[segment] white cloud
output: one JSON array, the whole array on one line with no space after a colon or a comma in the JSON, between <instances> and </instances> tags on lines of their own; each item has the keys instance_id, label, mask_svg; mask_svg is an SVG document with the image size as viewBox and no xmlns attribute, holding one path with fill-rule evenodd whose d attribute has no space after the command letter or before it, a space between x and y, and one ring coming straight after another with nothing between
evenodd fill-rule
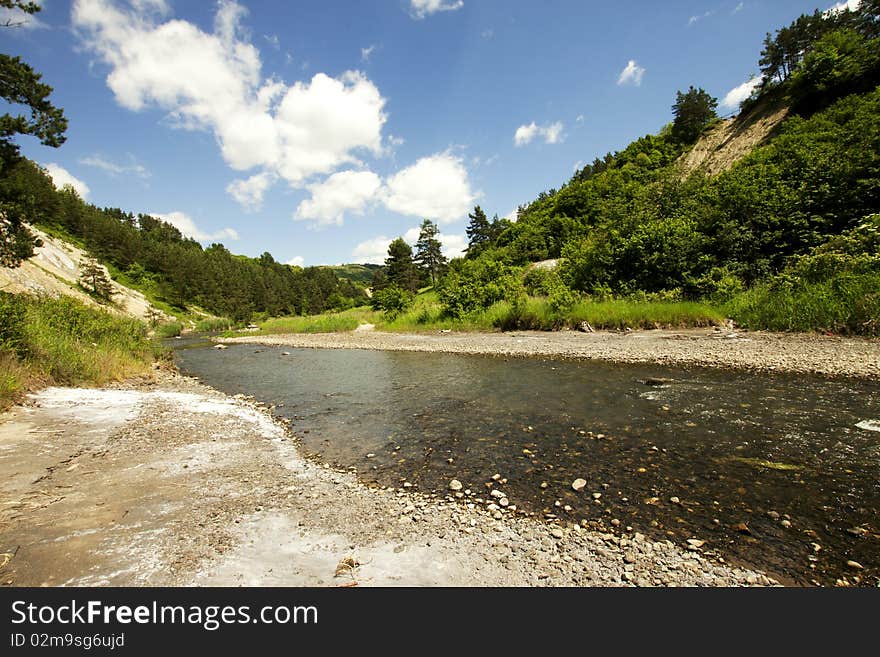
<instances>
[{"instance_id":1,"label":"white cloud","mask_svg":"<svg viewBox=\"0 0 880 657\"><path fill-rule=\"evenodd\" d=\"M743 10L745 5L743 1L740 1L732 11L731 14L734 15L738 13Z\"/></svg>"},{"instance_id":2,"label":"white cloud","mask_svg":"<svg viewBox=\"0 0 880 657\"><path fill-rule=\"evenodd\" d=\"M387 251L392 239L384 236L380 236L360 243L356 246L352 252L352 256L357 263L378 264L383 264L385 259L388 255Z\"/></svg>"},{"instance_id":3,"label":"white cloud","mask_svg":"<svg viewBox=\"0 0 880 657\"><path fill-rule=\"evenodd\" d=\"M176 211L168 213L147 213L151 216L161 220L174 226L185 236L201 242L214 241L222 239L226 239L235 240L239 239L238 233L232 228L224 228L213 233L207 233L198 228L193 219L183 212Z\"/></svg>"},{"instance_id":4,"label":"white cloud","mask_svg":"<svg viewBox=\"0 0 880 657\"><path fill-rule=\"evenodd\" d=\"M147 178L151 177L152 173L142 165L138 163L130 156L130 164L119 164L99 154L81 158L77 161L83 165L98 168L105 171L113 177L121 175L132 175L141 178Z\"/></svg>"},{"instance_id":5,"label":"white cloud","mask_svg":"<svg viewBox=\"0 0 880 657\"><path fill-rule=\"evenodd\" d=\"M846 0L844 1L838 2L824 12L826 15L834 13L838 13L846 10L853 11L858 10L861 4L861 0Z\"/></svg>"},{"instance_id":6,"label":"white cloud","mask_svg":"<svg viewBox=\"0 0 880 657\"><path fill-rule=\"evenodd\" d=\"M519 147L530 143L537 137L541 137L546 144L554 144L561 143L564 139L562 122L555 122L551 124L540 126L533 121L528 125L522 125L517 128L514 135L514 144Z\"/></svg>"},{"instance_id":7,"label":"white cloud","mask_svg":"<svg viewBox=\"0 0 880 657\"><path fill-rule=\"evenodd\" d=\"M709 10L700 15L693 15L689 18L688 23L688 27L693 25L702 19L707 18L713 15L715 11Z\"/></svg>"},{"instance_id":8,"label":"white cloud","mask_svg":"<svg viewBox=\"0 0 880 657\"><path fill-rule=\"evenodd\" d=\"M406 242L412 246L415 246L421 231L420 232L420 227L412 227L405 232L402 237Z\"/></svg>"},{"instance_id":9,"label":"white cloud","mask_svg":"<svg viewBox=\"0 0 880 657\"><path fill-rule=\"evenodd\" d=\"M119 104L135 112L155 107L166 111L176 128L207 130L214 134L226 163L236 171L260 168L297 186L310 176L331 173L343 165L358 164L358 151L381 154L385 101L374 84L361 73L348 71L335 78L319 72L309 81L298 81L290 85L262 75L259 51L242 34L241 21L247 11L232 0L220 0L212 34L183 19L162 22L156 12L147 12L143 1L140 10L121 8L112 0L75 0L71 20L82 42L110 67L107 83ZM165 3L149 2L155 8Z\"/></svg>"},{"instance_id":10,"label":"white cloud","mask_svg":"<svg viewBox=\"0 0 880 657\"><path fill-rule=\"evenodd\" d=\"M515 222L518 220L519 208L515 208L503 216L511 222Z\"/></svg>"},{"instance_id":11,"label":"white cloud","mask_svg":"<svg viewBox=\"0 0 880 657\"><path fill-rule=\"evenodd\" d=\"M371 171L354 171L348 170L333 174L320 183L307 185L312 197L301 202L294 213L294 220L315 220L319 225L332 224L342 225L346 211L361 215L370 201L374 200L382 185L380 177Z\"/></svg>"},{"instance_id":12,"label":"white cloud","mask_svg":"<svg viewBox=\"0 0 880 657\"><path fill-rule=\"evenodd\" d=\"M620 74L617 83L619 85L631 84L635 86L640 86L641 83L646 70L643 67L639 66L635 60L629 60L627 65Z\"/></svg>"},{"instance_id":13,"label":"white cloud","mask_svg":"<svg viewBox=\"0 0 880 657\"><path fill-rule=\"evenodd\" d=\"M465 254L468 244L466 236L461 234L441 234L438 236L442 246L441 250L444 256L450 259L461 257Z\"/></svg>"},{"instance_id":14,"label":"white cloud","mask_svg":"<svg viewBox=\"0 0 880 657\"><path fill-rule=\"evenodd\" d=\"M372 54L376 49L377 46L374 43L369 46L361 49L361 58L363 62L368 62Z\"/></svg>"},{"instance_id":15,"label":"white cloud","mask_svg":"<svg viewBox=\"0 0 880 657\"><path fill-rule=\"evenodd\" d=\"M585 121L585 117L583 114L579 114L576 118L576 123L582 123Z\"/></svg>"},{"instance_id":16,"label":"white cloud","mask_svg":"<svg viewBox=\"0 0 880 657\"><path fill-rule=\"evenodd\" d=\"M48 163L43 167L52 179L54 185L57 189L61 189L68 185L72 187L79 197L83 200L87 200L90 193L90 190L86 183L72 175L69 171L56 163Z\"/></svg>"},{"instance_id":17,"label":"white cloud","mask_svg":"<svg viewBox=\"0 0 880 657\"><path fill-rule=\"evenodd\" d=\"M246 179L237 179L231 182L226 188L227 193L231 195L236 202L247 212L257 211L262 208L263 198L265 193L275 180L274 176L267 172L263 172L254 175Z\"/></svg>"},{"instance_id":18,"label":"white cloud","mask_svg":"<svg viewBox=\"0 0 880 657\"><path fill-rule=\"evenodd\" d=\"M422 158L412 165L400 171L389 178L383 191L383 201L389 210L402 214L431 219L443 223L456 221L464 216L477 195L471 190L467 171L461 159L446 152Z\"/></svg>"},{"instance_id":19,"label":"white cloud","mask_svg":"<svg viewBox=\"0 0 880 657\"><path fill-rule=\"evenodd\" d=\"M304 267L304 258L301 256L295 256L286 262L287 265L299 267Z\"/></svg>"},{"instance_id":20,"label":"white cloud","mask_svg":"<svg viewBox=\"0 0 880 657\"><path fill-rule=\"evenodd\" d=\"M725 96L720 103L721 107L733 110L738 108L742 102L751 96L755 89L759 86L761 82L760 78L752 78L752 79L730 90Z\"/></svg>"},{"instance_id":21,"label":"white cloud","mask_svg":"<svg viewBox=\"0 0 880 657\"><path fill-rule=\"evenodd\" d=\"M410 0L410 12L413 17L417 19L422 19L430 15L438 12L458 10L464 6L463 0Z\"/></svg>"},{"instance_id":22,"label":"white cloud","mask_svg":"<svg viewBox=\"0 0 880 657\"><path fill-rule=\"evenodd\" d=\"M273 34L262 35L264 39L274 50L280 50L280 39L277 35Z\"/></svg>"}]
</instances>

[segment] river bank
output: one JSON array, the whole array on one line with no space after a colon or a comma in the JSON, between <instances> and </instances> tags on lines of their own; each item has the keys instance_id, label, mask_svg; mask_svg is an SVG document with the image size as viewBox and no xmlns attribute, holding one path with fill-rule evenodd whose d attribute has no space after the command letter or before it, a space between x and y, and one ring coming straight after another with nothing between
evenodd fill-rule
<instances>
[{"instance_id":1,"label":"river bank","mask_svg":"<svg viewBox=\"0 0 880 657\"><path fill-rule=\"evenodd\" d=\"M154 586L227 585L301 586L402 585L480 586L763 585L774 583L765 573L729 566L697 536L685 547L626 530L616 537L559 521L545 522L478 500L478 492L451 489L446 496L423 495L408 488L368 487L351 474L303 458L289 429L270 415L267 409L240 397L232 398L175 372L157 371L152 376L102 389L49 388L30 396L30 402L3 415L0 427L0 466L9 474L0 484L0 584L7 586L74 585Z\"/></svg>"},{"instance_id":2,"label":"river bank","mask_svg":"<svg viewBox=\"0 0 880 657\"><path fill-rule=\"evenodd\" d=\"M651 363L663 365L698 366L756 371L806 373L837 377L870 378L880 377L880 340L796 333L786 334L724 330L716 328L583 333L570 331L550 332L403 334L372 331L319 334L258 335L216 339L223 343L247 343L305 348L366 349L426 352L441 352L505 356L600 360L625 363Z\"/></svg>"}]
</instances>

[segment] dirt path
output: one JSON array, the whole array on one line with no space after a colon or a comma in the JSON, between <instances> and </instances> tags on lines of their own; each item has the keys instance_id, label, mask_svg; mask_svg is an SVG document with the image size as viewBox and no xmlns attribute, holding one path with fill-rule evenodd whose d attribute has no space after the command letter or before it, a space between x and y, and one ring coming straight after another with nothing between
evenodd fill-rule
<instances>
[{"instance_id":1,"label":"dirt path","mask_svg":"<svg viewBox=\"0 0 880 657\"><path fill-rule=\"evenodd\" d=\"M247 400L229 398L189 378L159 372L153 380L102 390L51 388L32 396L32 403L4 415L0 431L0 554L0 584L11 586L70 585L469 585L730 585L771 583L764 574L730 567L697 541L689 550L631 532L619 537L589 532L577 526L545 523L507 510L494 510L468 490L440 500L402 489L370 489L349 475L300 458L288 430Z\"/></svg>"},{"instance_id":2,"label":"dirt path","mask_svg":"<svg viewBox=\"0 0 880 657\"><path fill-rule=\"evenodd\" d=\"M220 340L229 343L252 343L311 348L349 348L462 353L510 356L543 356L560 358L591 359L630 363L654 363L670 365L692 365L764 371L783 371L866 378L880 377L880 340L806 334L782 334L711 329L682 329L621 332L604 331L593 333L571 332L447 333L400 334L374 331L344 333L249 336Z\"/></svg>"}]
</instances>

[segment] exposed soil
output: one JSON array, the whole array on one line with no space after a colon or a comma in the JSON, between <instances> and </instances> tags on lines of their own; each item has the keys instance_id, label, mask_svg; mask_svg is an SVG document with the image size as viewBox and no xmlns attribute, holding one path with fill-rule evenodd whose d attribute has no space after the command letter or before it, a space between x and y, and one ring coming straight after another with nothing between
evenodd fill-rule
<instances>
[{"instance_id":1,"label":"exposed soil","mask_svg":"<svg viewBox=\"0 0 880 657\"><path fill-rule=\"evenodd\" d=\"M50 388L31 396L29 404L4 415L0 430L0 466L5 475L0 484L0 583L13 586L98 585L328 585L749 585L774 583L765 574L730 566L695 538L689 550L630 531L617 536L522 516L512 509L490 510L465 489L441 498L422 495L405 488L369 488L350 474L301 458L291 433L264 410L246 399L227 397L189 378L158 370L152 378L104 389Z\"/></svg>"}]
</instances>

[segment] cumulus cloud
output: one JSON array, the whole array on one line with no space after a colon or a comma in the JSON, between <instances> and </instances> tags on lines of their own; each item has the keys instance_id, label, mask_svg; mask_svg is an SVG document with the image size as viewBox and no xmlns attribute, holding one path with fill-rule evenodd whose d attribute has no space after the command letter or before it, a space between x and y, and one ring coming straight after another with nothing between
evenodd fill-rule
<instances>
[{"instance_id":1,"label":"cumulus cloud","mask_svg":"<svg viewBox=\"0 0 880 657\"><path fill-rule=\"evenodd\" d=\"M751 96L755 89L759 86L761 82L760 78L752 78L752 79L730 90L722 100L720 104L722 108L726 108L732 110L738 108L742 102Z\"/></svg>"},{"instance_id":2,"label":"cumulus cloud","mask_svg":"<svg viewBox=\"0 0 880 657\"><path fill-rule=\"evenodd\" d=\"M304 263L304 258L301 256L295 256L286 262L287 265L299 267L303 267Z\"/></svg>"},{"instance_id":3,"label":"cumulus cloud","mask_svg":"<svg viewBox=\"0 0 880 657\"><path fill-rule=\"evenodd\" d=\"M514 135L514 144L519 147L529 144L537 137L541 137L546 144L557 144L564 140L562 122L555 122L550 124L539 126L534 121L527 125L522 125L517 128Z\"/></svg>"},{"instance_id":4,"label":"cumulus cloud","mask_svg":"<svg viewBox=\"0 0 880 657\"><path fill-rule=\"evenodd\" d=\"M463 0L410 0L410 12L413 17L417 19L422 19L430 15L440 12L458 10L464 6Z\"/></svg>"},{"instance_id":5,"label":"cumulus cloud","mask_svg":"<svg viewBox=\"0 0 880 657\"><path fill-rule=\"evenodd\" d=\"M365 241L358 244L352 251L352 256L355 262L370 264L383 264L385 259L388 255L387 251L392 239L383 235Z\"/></svg>"},{"instance_id":6,"label":"cumulus cloud","mask_svg":"<svg viewBox=\"0 0 880 657\"><path fill-rule=\"evenodd\" d=\"M462 234L441 234L438 236L441 243L441 250L444 256L450 259L463 257L467 248L468 244L466 236Z\"/></svg>"},{"instance_id":7,"label":"cumulus cloud","mask_svg":"<svg viewBox=\"0 0 880 657\"><path fill-rule=\"evenodd\" d=\"M265 193L274 181L274 175L265 172L254 175L246 179L237 179L231 182L226 188L227 193L247 212L258 211L262 206L263 198Z\"/></svg>"},{"instance_id":8,"label":"cumulus cloud","mask_svg":"<svg viewBox=\"0 0 880 657\"><path fill-rule=\"evenodd\" d=\"M300 202L294 214L294 220L315 220L319 225L330 224L342 225L346 211L362 215L366 207L376 196L382 185L380 177L371 171L354 171L348 170L333 174L323 181L308 186L312 198Z\"/></svg>"},{"instance_id":9,"label":"cumulus cloud","mask_svg":"<svg viewBox=\"0 0 880 657\"><path fill-rule=\"evenodd\" d=\"M460 160L446 153L428 156L391 176L380 190L378 177L364 169L363 156L386 157L390 148L404 142L395 136L383 137L386 101L376 86L362 72L348 71L334 77L319 72L308 80L289 83L263 75L260 54L245 34L241 24L248 11L233 0L219 0L212 30L207 31L187 21L166 18L170 7L162 0L142 0L124 5L116 0L73 0L72 23L81 43L108 67L106 82L120 105L133 111L163 110L174 128L207 131L214 135L224 160L234 171L248 171L251 175L232 181L225 190L247 210L259 209L267 190L279 179L293 187L310 189L312 197L298 206L295 217L313 219L321 223L341 223L345 212L359 212L374 198L396 212L450 222L463 216L475 196L470 189L467 171ZM413 8L423 15L459 8L462 3L414 0ZM104 160L105 171L114 164ZM92 166L101 166L93 157Z\"/></svg>"},{"instance_id":10,"label":"cumulus cloud","mask_svg":"<svg viewBox=\"0 0 880 657\"><path fill-rule=\"evenodd\" d=\"M122 175L132 175L141 178L147 178L151 177L152 173L142 165L136 162L132 156L128 164L121 164L113 161L98 154L78 159L80 164L97 168L102 170L114 177Z\"/></svg>"},{"instance_id":11,"label":"cumulus cloud","mask_svg":"<svg viewBox=\"0 0 880 657\"><path fill-rule=\"evenodd\" d=\"M348 71L335 78L319 72L309 80L287 84L272 78L263 79L259 51L243 37L240 25L247 10L232 0L220 0L212 33L184 20L162 20L162 12L146 11L145 6L123 9L110 0L75 0L71 20L84 45L110 67L106 82L120 105L136 112L155 107L166 111L176 128L207 130L215 135L225 162L235 170L260 168L297 185L314 174L328 174L341 166L358 163L358 152L381 154L385 101L374 84L359 72ZM164 3L150 2L157 8Z\"/></svg>"},{"instance_id":12,"label":"cumulus cloud","mask_svg":"<svg viewBox=\"0 0 880 657\"><path fill-rule=\"evenodd\" d=\"M83 200L87 200L90 193L90 190L86 183L77 178L64 168L56 163L48 163L43 167L52 179L54 186L58 189L63 189L66 185L72 187L79 197Z\"/></svg>"},{"instance_id":13,"label":"cumulus cloud","mask_svg":"<svg viewBox=\"0 0 880 657\"><path fill-rule=\"evenodd\" d=\"M168 213L149 213L151 216L170 224L177 228L184 236L201 242L214 241L222 239L226 239L235 240L239 239L238 233L233 229L228 227L212 233L208 233L200 229L196 224L193 219L183 212L175 211Z\"/></svg>"},{"instance_id":14,"label":"cumulus cloud","mask_svg":"<svg viewBox=\"0 0 880 657\"><path fill-rule=\"evenodd\" d=\"M643 67L639 66L635 60L629 60L627 65L620 74L617 83L620 86L628 84L636 86L640 86L644 75L646 71Z\"/></svg>"},{"instance_id":15,"label":"cumulus cloud","mask_svg":"<svg viewBox=\"0 0 880 657\"><path fill-rule=\"evenodd\" d=\"M446 152L419 159L416 163L400 171L389 178L382 192L384 204L389 210L403 214L436 220L440 223L452 222L464 217L477 195L471 190L467 171L461 159Z\"/></svg>"}]
</instances>

